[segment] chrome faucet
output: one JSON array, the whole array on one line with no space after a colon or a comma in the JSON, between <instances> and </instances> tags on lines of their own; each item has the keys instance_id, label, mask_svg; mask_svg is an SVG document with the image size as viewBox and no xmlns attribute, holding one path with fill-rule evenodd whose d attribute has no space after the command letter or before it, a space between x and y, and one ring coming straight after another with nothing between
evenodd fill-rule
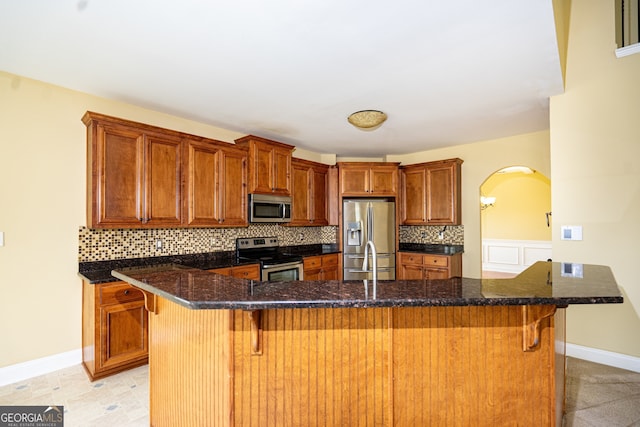
<instances>
[{"instance_id":1,"label":"chrome faucet","mask_svg":"<svg viewBox=\"0 0 640 427\"><path fill-rule=\"evenodd\" d=\"M362 268L363 271L367 271L368 267L369 247L371 247L371 252L373 261L372 264L372 274L373 272L372 278L375 286L377 279L377 254L376 250L375 245L372 240L367 240L365 247L364 258Z\"/></svg>"}]
</instances>

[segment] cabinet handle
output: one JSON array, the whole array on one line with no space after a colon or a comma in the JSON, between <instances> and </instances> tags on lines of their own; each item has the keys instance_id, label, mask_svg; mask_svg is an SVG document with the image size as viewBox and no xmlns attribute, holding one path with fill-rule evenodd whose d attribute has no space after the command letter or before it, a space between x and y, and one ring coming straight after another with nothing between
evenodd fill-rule
<instances>
[{"instance_id":1,"label":"cabinet handle","mask_svg":"<svg viewBox=\"0 0 640 427\"><path fill-rule=\"evenodd\" d=\"M130 290L125 290L124 293L124 295L128 295L130 292Z\"/></svg>"}]
</instances>

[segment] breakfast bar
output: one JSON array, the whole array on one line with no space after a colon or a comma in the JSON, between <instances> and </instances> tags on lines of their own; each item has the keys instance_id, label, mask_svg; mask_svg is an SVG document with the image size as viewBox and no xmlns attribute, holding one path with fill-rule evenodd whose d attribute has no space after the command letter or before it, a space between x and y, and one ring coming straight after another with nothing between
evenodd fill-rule
<instances>
[{"instance_id":1,"label":"breakfast bar","mask_svg":"<svg viewBox=\"0 0 640 427\"><path fill-rule=\"evenodd\" d=\"M116 269L112 275L142 290L149 313L150 417L152 426L329 425L508 425L561 425L564 400L565 337L564 333L565 309L572 304L622 303L622 296L611 271L607 266L538 262L513 279L481 279L457 278L438 280L265 282L238 279L174 264Z\"/></svg>"}]
</instances>

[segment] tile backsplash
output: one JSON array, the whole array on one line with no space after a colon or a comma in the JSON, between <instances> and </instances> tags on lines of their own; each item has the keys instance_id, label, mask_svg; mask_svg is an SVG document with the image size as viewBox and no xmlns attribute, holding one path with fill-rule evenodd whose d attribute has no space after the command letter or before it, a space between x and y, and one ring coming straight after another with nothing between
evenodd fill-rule
<instances>
[{"instance_id":1,"label":"tile backsplash","mask_svg":"<svg viewBox=\"0 0 640 427\"><path fill-rule=\"evenodd\" d=\"M253 224L247 227L235 228L184 228L162 229L90 229L84 226L79 228L79 246L78 261L85 262L176 255L235 250L235 239L242 237L258 237L277 236L281 245L333 244L338 242L338 226L314 227L286 227L276 224ZM399 242L408 243L464 244L464 226L447 226L442 241L437 237L443 226L399 226ZM156 241L161 241L161 249L156 246Z\"/></svg>"},{"instance_id":2,"label":"tile backsplash","mask_svg":"<svg viewBox=\"0 0 640 427\"><path fill-rule=\"evenodd\" d=\"M148 257L189 254L235 250L235 239L242 237L258 237L277 236L282 246L314 244L329 244L337 242L337 227L333 226L317 227L286 227L275 224L253 224L247 227L237 228L184 228L162 229L90 229L84 226L79 228L79 262L85 262ZM156 243L161 241L161 248L157 248Z\"/></svg>"},{"instance_id":3,"label":"tile backsplash","mask_svg":"<svg viewBox=\"0 0 640 427\"><path fill-rule=\"evenodd\" d=\"M399 241L405 243L426 243L433 244L464 245L464 226L460 225L458 226L446 226L446 230L443 226L399 226ZM439 234L444 229L442 240L438 238Z\"/></svg>"}]
</instances>

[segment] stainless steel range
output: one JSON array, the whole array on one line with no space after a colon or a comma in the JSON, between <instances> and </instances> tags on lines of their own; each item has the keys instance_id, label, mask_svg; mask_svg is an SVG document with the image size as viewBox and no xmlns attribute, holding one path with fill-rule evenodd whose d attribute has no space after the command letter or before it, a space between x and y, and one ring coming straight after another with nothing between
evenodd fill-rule
<instances>
[{"instance_id":1,"label":"stainless steel range","mask_svg":"<svg viewBox=\"0 0 640 427\"><path fill-rule=\"evenodd\" d=\"M303 279L303 265L302 256L290 254L280 250L277 237L261 237L259 238L240 238L236 239L236 255L239 261L248 260L260 262L262 281L294 281Z\"/></svg>"}]
</instances>

